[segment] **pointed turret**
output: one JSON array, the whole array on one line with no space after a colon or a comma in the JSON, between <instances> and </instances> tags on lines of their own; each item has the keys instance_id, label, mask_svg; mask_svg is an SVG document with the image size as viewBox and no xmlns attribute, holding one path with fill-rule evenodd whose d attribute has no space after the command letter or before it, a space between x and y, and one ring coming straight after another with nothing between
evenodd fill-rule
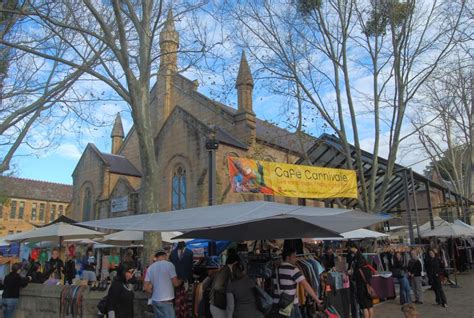
<instances>
[{"instance_id":1,"label":"pointed turret","mask_svg":"<svg viewBox=\"0 0 474 318\"><path fill-rule=\"evenodd\" d=\"M118 154L118 152L122 145L124 137L125 137L121 118L120 113L117 113L111 134L112 142L112 154Z\"/></svg>"},{"instance_id":2,"label":"pointed turret","mask_svg":"<svg viewBox=\"0 0 474 318\"><path fill-rule=\"evenodd\" d=\"M254 114L253 113L252 96L254 83L253 82L253 78L244 52L242 52L240 64L236 82L236 88L238 91L238 113L246 112Z\"/></svg>"},{"instance_id":3,"label":"pointed turret","mask_svg":"<svg viewBox=\"0 0 474 318\"><path fill-rule=\"evenodd\" d=\"M237 135L250 146L255 142L256 130L256 121L255 114L253 110L253 104L252 97L254 84L252 75L244 52L242 52L241 60L236 82L236 86L238 99L238 110L235 116L235 119L237 131Z\"/></svg>"},{"instance_id":4,"label":"pointed turret","mask_svg":"<svg viewBox=\"0 0 474 318\"><path fill-rule=\"evenodd\" d=\"M253 82L253 78L246 57L245 53L243 50L241 57L240 65L236 82L236 87L238 90L239 86L244 85L253 87L254 83Z\"/></svg>"},{"instance_id":5,"label":"pointed turret","mask_svg":"<svg viewBox=\"0 0 474 318\"><path fill-rule=\"evenodd\" d=\"M179 45L179 35L175 28L174 19L172 9L169 9L165 23L163 29L160 34L160 47L161 51L160 66L160 71L177 72L177 52Z\"/></svg>"}]
</instances>

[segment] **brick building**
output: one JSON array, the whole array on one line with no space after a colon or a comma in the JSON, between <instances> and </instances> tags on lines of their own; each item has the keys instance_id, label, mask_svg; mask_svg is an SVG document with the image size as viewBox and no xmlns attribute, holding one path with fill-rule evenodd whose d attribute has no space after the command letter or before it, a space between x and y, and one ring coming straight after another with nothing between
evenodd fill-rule
<instances>
[{"instance_id":1,"label":"brick building","mask_svg":"<svg viewBox=\"0 0 474 318\"><path fill-rule=\"evenodd\" d=\"M0 203L0 237L29 230L36 225L43 225L55 220L61 215L65 215L69 213L70 205L72 198L72 186L68 185L13 177L0 176L0 195L2 199Z\"/></svg>"},{"instance_id":2,"label":"brick building","mask_svg":"<svg viewBox=\"0 0 474 318\"><path fill-rule=\"evenodd\" d=\"M220 145L215 153L216 175L216 200L218 204L260 199L258 194L235 194L230 191L226 159L229 155L254 158L280 162L295 163L301 156L303 147L309 147L311 140L303 140L294 134L257 118L254 112L252 103L253 79L245 55L242 55L236 82L238 110L212 100L197 91L197 82L189 79L177 73L177 49L179 45L179 36L174 27L174 23L170 15L160 36L162 56L156 85L152 89L152 116L154 120L155 145L161 180L159 203L159 211L168 211L181 208L208 205L208 183L209 159L206 141L213 135ZM117 116L111 133L112 143L111 153L104 153L91 144L87 146L73 173L73 185L72 218L86 220L128 215L137 212L138 195L141 181L141 165L137 133L133 127L125 136L119 114ZM298 204L297 199L275 197L277 201ZM316 202L307 204L320 204Z\"/></svg>"}]
</instances>

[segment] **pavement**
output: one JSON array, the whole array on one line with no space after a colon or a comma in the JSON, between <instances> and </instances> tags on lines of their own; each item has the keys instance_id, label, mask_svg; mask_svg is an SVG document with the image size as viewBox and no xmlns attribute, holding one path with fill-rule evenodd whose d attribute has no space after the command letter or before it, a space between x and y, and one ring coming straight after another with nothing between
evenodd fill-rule
<instances>
[{"instance_id":1,"label":"pavement","mask_svg":"<svg viewBox=\"0 0 474 318\"><path fill-rule=\"evenodd\" d=\"M448 308L444 308L436 304L435 299L434 292L430 290L425 290L423 294L424 299L424 303L416 306L421 318L438 318L474 318L474 269L473 269L458 275L458 282L459 288L454 288L447 285L442 285L448 301ZM375 318L402 318L403 316L398 296L396 299L386 301L375 306ZM454 280L454 276L452 275L449 277ZM398 285L396 285L397 293L398 291Z\"/></svg>"}]
</instances>

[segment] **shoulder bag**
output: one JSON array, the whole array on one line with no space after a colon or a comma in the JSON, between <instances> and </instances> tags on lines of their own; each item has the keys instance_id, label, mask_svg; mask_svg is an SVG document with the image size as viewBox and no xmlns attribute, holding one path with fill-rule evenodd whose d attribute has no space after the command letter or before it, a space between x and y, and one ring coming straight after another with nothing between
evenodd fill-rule
<instances>
[{"instance_id":1,"label":"shoulder bag","mask_svg":"<svg viewBox=\"0 0 474 318\"><path fill-rule=\"evenodd\" d=\"M265 315L267 315L271 312L273 305L273 299L265 290L258 286L255 286L254 289L256 297L257 309Z\"/></svg>"},{"instance_id":2,"label":"shoulder bag","mask_svg":"<svg viewBox=\"0 0 474 318\"><path fill-rule=\"evenodd\" d=\"M361 268L359 268L359 271L366 285L366 286L368 293L372 299L374 299L378 298L378 296L376 292L372 286L368 283L363 272Z\"/></svg>"},{"instance_id":3,"label":"shoulder bag","mask_svg":"<svg viewBox=\"0 0 474 318\"><path fill-rule=\"evenodd\" d=\"M278 317L288 317L290 316L293 309L293 307L295 296L281 291L280 287L279 272L279 268L277 268L276 273L277 287L277 291L279 295L279 301L277 305L276 311Z\"/></svg>"}]
</instances>

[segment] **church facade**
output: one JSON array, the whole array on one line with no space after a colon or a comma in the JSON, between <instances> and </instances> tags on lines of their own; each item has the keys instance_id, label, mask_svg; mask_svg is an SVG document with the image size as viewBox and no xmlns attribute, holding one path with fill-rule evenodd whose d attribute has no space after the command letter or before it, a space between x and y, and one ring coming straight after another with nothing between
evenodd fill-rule
<instances>
[{"instance_id":1,"label":"church facade","mask_svg":"<svg viewBox=\"0 0 474 318\"><path fill-rule=\"evenodd\" d=\"M160 46L162 54L157 82L152 90L152 113L154 125L155 150L160 172L159 211L165 211L209 205L209 169L215 174L215 203L219 204L255 200L272 200L294 204L300 203L298 199L278 197L265 197L259 194L238 194L231 191L227 167L227 156L244 157L279 162L294 163L302 156L303 148L311 146L311 140L306 135L303 139L292 133L257 118L253 109L252 97L254 82L244 53L242 55L236 83L238 109L235 109L210 99L199 92L197 82L180 75L177 71L179 36L175 29L172 15L169 14L160 38ZM112 142L111 154L100 151L94 144L89 144L84 151L73 173L73 196L71 217L77 220L88 220L135 214L148 211L139 211L139 195L141 183L141 167L139 146L136 132L133 127L125 136L120 116L117 115L111 134ZM214 164L210 166L209 151L205 144L210 140L215 140L218 145L212 156ZM309 200L308 204L320 205L321 203Z\"/></svg>"}]
</instances>

